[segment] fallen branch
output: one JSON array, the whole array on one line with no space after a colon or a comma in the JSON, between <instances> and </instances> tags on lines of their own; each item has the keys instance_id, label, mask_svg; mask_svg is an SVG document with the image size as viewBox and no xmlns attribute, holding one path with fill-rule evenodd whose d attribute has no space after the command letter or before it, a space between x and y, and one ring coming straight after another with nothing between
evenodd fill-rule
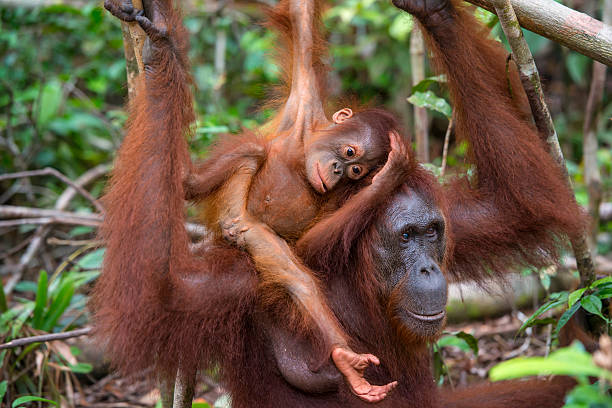
<instances>
[{"instance_id":1,"label":"fallen branch","mask_svg":"<svg viewBox=\"0 0 612 408\"><path fill-rule=\"evenodd\" d=\"M50 230L49 225L41 225L36 230L32 236L30 243L28 247L21 257L18 264L15 266L13 274L7 281L4 286L4 293L8 295L11 293L15 285L19 282L26 267L31 261L41 246ZM82 187L90 183L108 173L111 168L111 164L103 164L95 167L82 174L73 184L77 186ZM60 196L57 200L54 207L57 210L64 210L77 193L77 189L71 184Z\"/></svg>"},{"instance_id":2,"label":"fallen branch","mask_svg":"<svg viewBox=\"0 0 612 408\"><path fill-rule=\"evenodd\" d=\"M90 193L57 170L53 168L48 167L43 169L37 170L19 172L0 175L0 181L11 179L50 175L55 177L62 181L73 188L93 204L96 209L100 212L104 212L103 208L96 198L93 197Z\"/></svg>"},{"instance_id":3,"label":"fallen branch","mask_svg":"<svg viewBox=\"0 0 612 408\"><path fill-rule=\"evenodd\" d=\"M511 0L512 7L515 11L521 26L533 32L543 36L606 65L612 66L612 27L585 14L572 9L552 0ZM495 13L495 6L496 0L465 0Z\"/></svg>"},{"instance_id":4,"label":"fallen branch","mask_svg":"<svg viewBox=\"0 0 612 408\"><path fill-rule=\"evenodd\" d=\"M527 95L536 126L541 135L546 138L550 154L564 174L568 184L571 188L571 182L553 122L545 100L538 71L530 50L524 37L512 5L511 0L492 0L501 25L511 47L513 59L518 67L521 80ZM572 248L578 264L578 270L580 274L582 287L586 287L595 280L595 270L592 258L587 244L586 231L582 231L580 235L571 242ZM549 0L540 0L533 3L544 3Z\"/></svg>"},{"instance_id":5,"label":"fallen branch","mask_svg":"<svg viewBox=\"0 0 612 408\"><path fill-rule=\"evenodd\" d=\"M18 347L27 345L37 343L60 340L88 335L92 330L91 326L79 329L60 333L55 333L47 334L16 339L4 344L0 344L0 350Z\"/></svg>"},{"instance_id":6,"label":"fallen branch","mask_svg":"<svg viewBox=\"0 0 612 408\"><path fill-rule=\"evenodd\" d=\"M32 224L55 224L78 225L98 227L103 220L103 216L99 214L78 213L58 210L16 206L0 205L0 218L20 217L21 218L4 221L0 221L0 227L14 226ZM185 223L185 227L188 233L193 236L200 237L204 236L208 234L206 227L202 225L193 223Z\"/></svg>"},{"instance_id":7,"label":"fallen branch","mask_svg":"<svg viewBox=\"0 0 612 408\"><path fill-rule=\"evenodd\" d=\"M102 220L102 215L96 214L78 213L56 210L16 206L2 205L0 208L0 218L21 217L18 220L0 221L0 227L13 225L32 224L43 224L56 223L74 225L99 226Z\"/></svg>"}]
</instances>

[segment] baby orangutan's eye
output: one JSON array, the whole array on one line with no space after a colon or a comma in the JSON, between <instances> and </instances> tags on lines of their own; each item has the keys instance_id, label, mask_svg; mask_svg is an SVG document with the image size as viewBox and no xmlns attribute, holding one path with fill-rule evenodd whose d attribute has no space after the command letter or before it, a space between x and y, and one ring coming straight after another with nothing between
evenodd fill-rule
<instances>
[{"instance_id":1,"label":"baby orangutan's eye","mask_svg":"<svg viewBox=\"0 0 612 408\"><path fill-rule=\"evenodd\" d=\"M355 154L355 149L353 147L349 146L347 146L345 150L345 155L348 157L353 157Z\"/></svg>"},{"instance_id":2,"label":"baby orangutan's eye","mask_svg":"<svg viewBox=\"0 0 612 408\"><path fill-rule=\"evenodd\" d=\"M348 174L348 176L352 179L356 180L362 177L366 172L364 167L360 165L351 165Z\"/></svg>"}]
</instances>

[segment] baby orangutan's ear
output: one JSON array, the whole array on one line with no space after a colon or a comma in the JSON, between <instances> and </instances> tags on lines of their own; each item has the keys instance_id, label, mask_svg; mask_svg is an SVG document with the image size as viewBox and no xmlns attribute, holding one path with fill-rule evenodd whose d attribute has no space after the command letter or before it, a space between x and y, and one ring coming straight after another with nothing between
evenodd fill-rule
<instances>
[{"instance_id":1,"label":"baby orangutan's ear","mask_svg":"<svg viewBox=\"0 0 612 408\"><path fill-rule=\"evenodd\" d=\"M334 113L332 117L334 123L338 124L342 123L353 116L353 111L349 108L344 108Z\"/></svg>"}]
</instances>

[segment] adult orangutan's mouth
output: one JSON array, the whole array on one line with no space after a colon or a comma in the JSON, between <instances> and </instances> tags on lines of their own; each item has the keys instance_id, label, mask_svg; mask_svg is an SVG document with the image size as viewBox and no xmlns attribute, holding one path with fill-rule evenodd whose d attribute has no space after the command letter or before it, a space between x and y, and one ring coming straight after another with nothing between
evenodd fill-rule
<instances>
[{"instance_id":1,"label":"adult orangutan's mouth","mask_svg":"<svg viewBox=\"0 0 612 408\"><path fill-rule=\"evenodd\" d=\"M321 186L322 192L323 193L327 192L327 187L324 182L320 172L319 162L316 163L316 167L317 175L318 175Z\"/></svg>"},{"instance_id":2,"label":"adult orangutan's mouth","mask_svg":"<svg viewBox=\"0 0 612 408\"><path fill-rule=\"evenodd\" d=\"M436 322L442 320L445 316L447 311L443 310L438 313L431 315L425 315L416 313L406 309L406 312L416 319L417 319L424 322Z\"/></svg>"}]
</instances>

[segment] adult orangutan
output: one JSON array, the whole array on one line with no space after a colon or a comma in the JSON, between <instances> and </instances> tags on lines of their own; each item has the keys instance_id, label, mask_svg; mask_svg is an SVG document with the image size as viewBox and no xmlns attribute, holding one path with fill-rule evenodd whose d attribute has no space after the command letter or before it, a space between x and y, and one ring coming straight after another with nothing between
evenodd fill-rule
<instances>
[{"instance_id":1,"label":"adult orangutan","mask_svg":"<svg viewBox=\"0 0 612 408\"><path fill-rule=\"evenodd\" d=\"M174 148L177 160L185 173L185 195L193 200L204 200L203 216L209 229L218 238L225 237L241 243L250 253L260 275L260 301L273 309L282 305L285 317L294 327L307 326L320 343L321 362L331 357L356 394L371 402L381 399L395 385L372 386L363 379L363 367L371 363L378 364L378 359L370 354L356 354L349 348L346 336L321 295L316 278L295 256L285 240L294 241L324 212L337 209L345 198L372 181L372 176L386 161L390 143L397 148L390 156L386 168L376 179L383 195L391 192L402 180L407 168L406 149L396 133L397 124L391 114L371 108L354 114L348 107L337 111L329 122L323 112L324 98L323 40L318 29L318 2L284 1L272 12L271 21L287 40L287 50L293 57L284 68L291 89L278 116L265 126L266 134L229 137L212 151L207 161L193 171L183 142L178 142ZM186 81L189 75L180 33L172 31L181 24L171 20L172 10L170 2L159 0L144 1L150 19L134 9L128 0L119 5L110 0L105 5L114 14L126 20L137 20L148 34L146 88L134 103L136 111L132 114L127 136L119 155L118 165L134 166L133 170L117 169L106 199L108 213L125 214L147 202L158 218L167 216L182 217L182 209L137 196L134 192L126 200L124 188L132 190L137 183L149 188L145 193L158 195L160 186L150 176L152 171L132 156L144 138L182 138L193 115L189 110L191 96L185 87L176 86L175 80ZM109 275L121 268L143 269L138 262L123 267L124 259L131 252L122 245L115 247L113 241L133 227L121 217L116 220L109 217L104 226L109 244L105 269ZM166 262L152 267L158 276L176 267L184 272L183 260L192 258L189 252L172 254ZM148 97L162 81L166 88L159 96L175 106L173 110L150 103ZM170 232L175 219L169 217L156 222L157 233ZM140 243L150 249L155 242L149 239ZM157 253L164 253L166 244L160 243ZM283 301L290 296L295 305Z\"/></svg>"},{"instance_id":2,"label":"adult orangutan","mask_svg":"<svg viewBox=\"0 0 612 408\"><path fill-rule=\"evenodd\" d=\"M560 237L577 233L583 226L583 218L556 165L552 162L536 132L521 116L506 86L504 51L481 30L474 19L453 1L400 1L397 5L415 14L427 32L441 69L446 71L457 116L457 136L469 139L477 176L474 180L460 179L442 187L412 159L395 172L390 168L355 194L341 196L342 207L321 218L296 244L302 259L321 276L321 293L348 334L352 349L373 351L383 358L380 367L369 367L364 374L372 382L385 383L398 379L398 387L380 405L410 407L461 406L561 406L564 383L537 382L515 384L509 383L448 395L439 395L432 380L426 343L438 335L445 321L446 278L480 280L516 265L541 266L555 260ZM201 258L187 256L188 239L182 224L183 176L188 170L185 143L179 136L192 118L183 60L175 54L184 47L169 38L181 38L179 18L169 9L164 10L167 32L151 47L146 88L141 88L128 136L120 154L107 207L109 217L104 232L109 244L105 269L92 300L98 333L106 338L114 363L128 373L154 365L165 376L173 375L179 365L189 373L218 361L234 407L321 406L359 406L366 404L353 396L332 364L321 364L311 326L299 326L300 336L285 324L291 308L270 308L250 260L243 252L214 241L201 251ZM226 177L211 171L222 191L232 185L243 186L242 170ZM401 176L401 186L380 183L380 179ZM293 305L270 287L275 291L273 305ZM250 147L246 155L234 149L235 157L248 161L254 157ZM154 44L158 31L148 30ZM122 239L138 245L128 248Z\"/></svg>"}]
</instances>

